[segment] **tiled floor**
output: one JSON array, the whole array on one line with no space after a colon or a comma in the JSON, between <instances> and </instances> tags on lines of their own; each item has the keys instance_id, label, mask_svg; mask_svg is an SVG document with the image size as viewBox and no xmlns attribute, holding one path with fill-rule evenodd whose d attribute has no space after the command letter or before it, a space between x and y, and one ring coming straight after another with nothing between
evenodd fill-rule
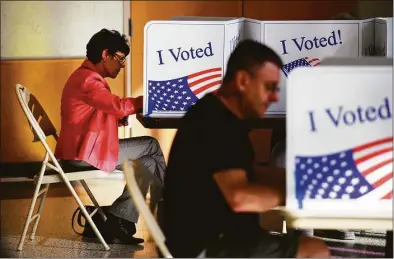
<instances>
[{"instance_id":1,"label":"tiled floor","mask_svg":"<svg viewBox=\"0 0 394 259\"><path fill-rule=\"evenodd\" d=\"M71 220L73 213L77 207L76 201L69 195L64 187L57 185L50 188L49 195L45 203L36 236L35 240L31 241L28 235L25 240L23 251L16 250L31 200L27 197L32 194L31 184L24 184L24 187L19 187L15 184L8 188L9 192L5 193L4 189L10 184L2 184L1 189L2 196L1 205L1 246L3 251L10 257L24 257L37 258L60 257L77 258L81 257L88 258L108 257L125 258L129 257L148 258L157 257L155 246L142 219L138 222L136 237L140 237L145 239L145 243L140 246L136 246L117 244L112 244L109 251L105 251L103 246L96 240L92 240L82 239L80 235L75 234L71 226ZM120 194L123 189L123 182L111 180L105 183L105 190L103 193L103 183L99 180L87 182L101 205L110 205L116 197ZM77 190L83 201L87 202L87 197L79 186ZM31 190L26 191L27 187Z\"/></svg>"},{"instance_id":2,"label":"tiled floor","mask_svg":"<svg viewBox=\"0 0 394 259\"><path fill-rule=\"evenodd\" d=\"M37 232L35 241L31 241L27 235L23 251L16 251L19 240L19 236L23 228L24 221L28 211L33 183L25 184L2 184L0 190L1 198L1 247L9 257L19 257L41 258L54 257L83 258L111 257L124 258L129 257L150 258L157 257L156 249L144 223L141 219L138 224L136 237L144 238L146 242L139 246L134 246L118 244L110 244L111 250L105 251L103 247L98 241L83 239L73 232L71 225L72 214L77 207L75 200L69 195L67 189L61 185L52 185L43 212ZM385 236L384 232L375 231L364 236L357 235L356 241L343 241L324 239L330 247L333 257L352 258L380 258L384 257ZM124 183L117 180L96 180L87 182L101 205L110 205L122 191ZM87 198L81 188L77 186L77 191L85 203Z\"/></svg>"}]
</instances>

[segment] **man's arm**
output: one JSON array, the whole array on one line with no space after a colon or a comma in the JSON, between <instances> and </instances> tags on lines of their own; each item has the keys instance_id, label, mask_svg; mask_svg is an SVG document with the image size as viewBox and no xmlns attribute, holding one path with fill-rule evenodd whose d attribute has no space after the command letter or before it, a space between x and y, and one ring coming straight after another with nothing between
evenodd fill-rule
<instances>
[{"instance_id":1,"label":"man's arm","mask_svg":"<svg viewBox=\"0 0 394 259\"><path fill-rule=\"evenodd\" d=\"M246 172L241 169L231 169L215 173L213 177L229 206L236 212L264 212L284 203L285 195L284 197L284 192L278 189L260 184L251 184L248 182Z\"/></svg>"},{"instance_id":2,"label":"man's arm","mask_svg":"<svg viewBox=\"0 0 394 259\"><path fill-rule=\"evenodd\" d=\"M135 98L128 97L126 98L120 98L120 97L110 93L110 92L101 81L92 79L86 81L83 87L85 93L84 97L84 101L90 105L109 114L115 115L119 120L129 115L135 114L142 106L142 96Z\"/></svg>"},{"instance_id":3,"label":"man's arm","mask_svg":"<svg viewBox=\"0 0 394 259\"><path fill-rule=\"evenodd\" d=\"M258 182L264 185L274 187L280 189L285 189L286 185L286 170L283 168L279 168L274 165L263 166L255 165L254 168L255 175Z\"/></svg>"}]
</instances>

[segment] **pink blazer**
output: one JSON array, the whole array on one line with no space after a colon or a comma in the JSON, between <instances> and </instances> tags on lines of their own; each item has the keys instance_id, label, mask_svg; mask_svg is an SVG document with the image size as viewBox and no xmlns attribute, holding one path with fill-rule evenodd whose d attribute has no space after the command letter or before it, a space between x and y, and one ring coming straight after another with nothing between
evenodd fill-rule
<instances>
[{"instance_id":1,"label":"pink blazer","mask_svg":"<svg viewBox=\"0 0 394 259\"><path fill-rule=\"evenodd\" d=\"M61 101L61 129L55 152L56 159L69 160L82 160L104 171L109 172L114 170L118 161L119 147L118 130L119 120L129 115L135 114L142 106L142 96L135 98L122 98L111 93L108 83L95 71L95 67L89 60L85 60L82 64L69 78L63 90Z\"/></svg>"}]
</instances>

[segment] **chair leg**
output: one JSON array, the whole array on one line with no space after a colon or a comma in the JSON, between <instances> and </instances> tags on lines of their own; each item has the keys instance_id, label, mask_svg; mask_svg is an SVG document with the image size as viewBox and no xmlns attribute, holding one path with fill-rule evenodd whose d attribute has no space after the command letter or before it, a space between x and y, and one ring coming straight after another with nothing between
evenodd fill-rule
<instances>
[{"instance_id":1,"label":"chair leg","mask_svg":"<svg viewBox=\"0 0 394 259\"><path fill-rule=\"evenodd\" d=\"M100 241L103 245L106 251L110 249L108 245L102 236L97 227L90 216L86 209L84 205L75 191L68 180L67 180L64 175L63 178L67 186L71 192L78 204L83 214L88 222L92 228L94 232Z\"/></svg>"},{"instance_id":2,"label":"chair leg","mask_svg":"<svg viewBox=\"0 0 394 259\"><path fill-rule=\"evenodd\" d=\"M24 243L28 228L31 222L33 217L32 217L36 202L39 195L41 185L45 170L46 166L46 162L48 161L48 153L46 153L45 158L40 171L33 197L30 206L27 218L25 222L25 223L22 235L21 235L19 244L17 248L20 252L23 248Z\"/></svg>"},{"instance_id":3,"label":"chair leg","mask_svg":"<svg viewBox=\"0 0 394 259\"><path fill-rule=\"evenodd\" d=\"M94 205L98 210L98 212L105 222L107 219L107 218L105 214L98 203L93 194L86 183L85 180L82 180L80 181L85 190L90 198Z\"/></svg>"},{"instance_id":4,"label":"chair leg","mask_svg":"<svg viewBox=\"0 0 394 259\"><path fill-rule=\"evenodd\" d=\"M87 222L89 223L93 230L96 235L106 250L110 250L110 248L102 236L97 227L90 216L75 190L66 176L62 169L60 165L52 153L50 155L52 161L59 170L58 172L61 177L73 196L81 210L86 219ZM50 148L46 146L47 150L48 149ZM46 145L45 141L43 145Z\"/></svg>"},{"instance_id":5,"label":"chair leg","mask_svg":"<svg viewBox=\"0 0 394 259\"><path fill-rule=\"evenodd\" d=\"M110 250L110 248L102 236L97 227L90 216L75 190L69 181L64 173L65 172L60 171L59 173L63 180L66 185L70 191L80 208L88 223L89 223L93 230L96 235L106 250ZM62 168L60 166L55 159L56 158L52 158L52 159L58 168Z\"/></svg>"},{"instance_id":6,"label":"chair leg","mask_svg":"<svg viewBox=\"0 0 394 259\"><path fill-rule=\"evenodd\" d=\"M283 220L282 231L283 234L287 234L287 225L285 220Z\"/></svg>"},{"instance_id":7,"label":"chair leg","mask_svg":"<svg viewBox=\"0 0 394 259\"><path fill-rule=\"evenodd\" d=\"M40 189L40 185L38 183L35 190L35 191L29 210L28 215L25 222L23 232L20 238L20 240L17 250L21 251L23 248L24 241L27 233L27 231L31 221L34 208L35 208L35 204L37 199L38 193Z\"/></svg>"},{"instance_id":8,"label":"chair leg","mask_svg":"<svg viewBox=\"0 0 394 259\"><path fill-rule=\"evenodd\" d=\"M45 203L46 198L50 184L46 184L45 186L45 190L42 197L41 198L37 214L38 215L35 221L32 232L31 231L30 239L33 240L34 240L36 231L38 227L39 222L44 203Z\"/></svg>"}]
</instances>

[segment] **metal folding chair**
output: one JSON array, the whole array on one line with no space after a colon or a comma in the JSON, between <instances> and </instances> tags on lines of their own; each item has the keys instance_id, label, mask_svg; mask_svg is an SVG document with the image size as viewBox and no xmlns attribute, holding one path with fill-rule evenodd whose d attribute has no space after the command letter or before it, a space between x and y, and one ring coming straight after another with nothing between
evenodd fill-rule
<instances>
[{"instance_id":1,"label":"metal folding chair","mask_svg":"<svg viewBox=\"0 0 394 259\"><path fill-rule=\"evenodd\" d=\"M151 211L145 201L145 199L139 187L141 184L138 183L136 179L144 179L138 174L141 174L141 167L139 161L126 161L123 165L123 170L125 177L128 190L133 200L135 205L142 216L146 222L148 229L160 251L165 258L173 258L166 245L165 244L165 237L161 229Z\"/></svg>"},{"instance_id":2,"label":"metal folding chair","mask_svg":"<svg viewBox=\"0 0 394 259\"><path fill-rule=\"evenodd\" d=\"M44 110L35 97L28 90L28 89L20 84L17 84L15 89L19 102L24 113L27 118L34 135L34 141L40 141L45 149L46 153L42 165L40 172L34 178L36 185L33 197L17 250L22 250L29 225L34 221L34 225L30 237L31 241L34 239L47 193L51 183L65 183L76 201L87 221L91 226L94 232L106 250L110 249L92 219L91 216L98 212L105 222L106 217L99 205L93 194L90 190L85 181L86 179L99 178L110 178L116 174L122 174L122 172L117 170L110 174L99 170L82 171L65 173L46 142L47 136L53 136L57 141L57 135L56 130L53 126ZM96 208L90 215L70 182L72 181L79 181L84 188ZM37 213L33 216L34 207L39 196L41 196ZM49 175L45 173L48 166L55 174ZM43 184L44 188L40 189Z\"/></svg>"}]
</instances>

